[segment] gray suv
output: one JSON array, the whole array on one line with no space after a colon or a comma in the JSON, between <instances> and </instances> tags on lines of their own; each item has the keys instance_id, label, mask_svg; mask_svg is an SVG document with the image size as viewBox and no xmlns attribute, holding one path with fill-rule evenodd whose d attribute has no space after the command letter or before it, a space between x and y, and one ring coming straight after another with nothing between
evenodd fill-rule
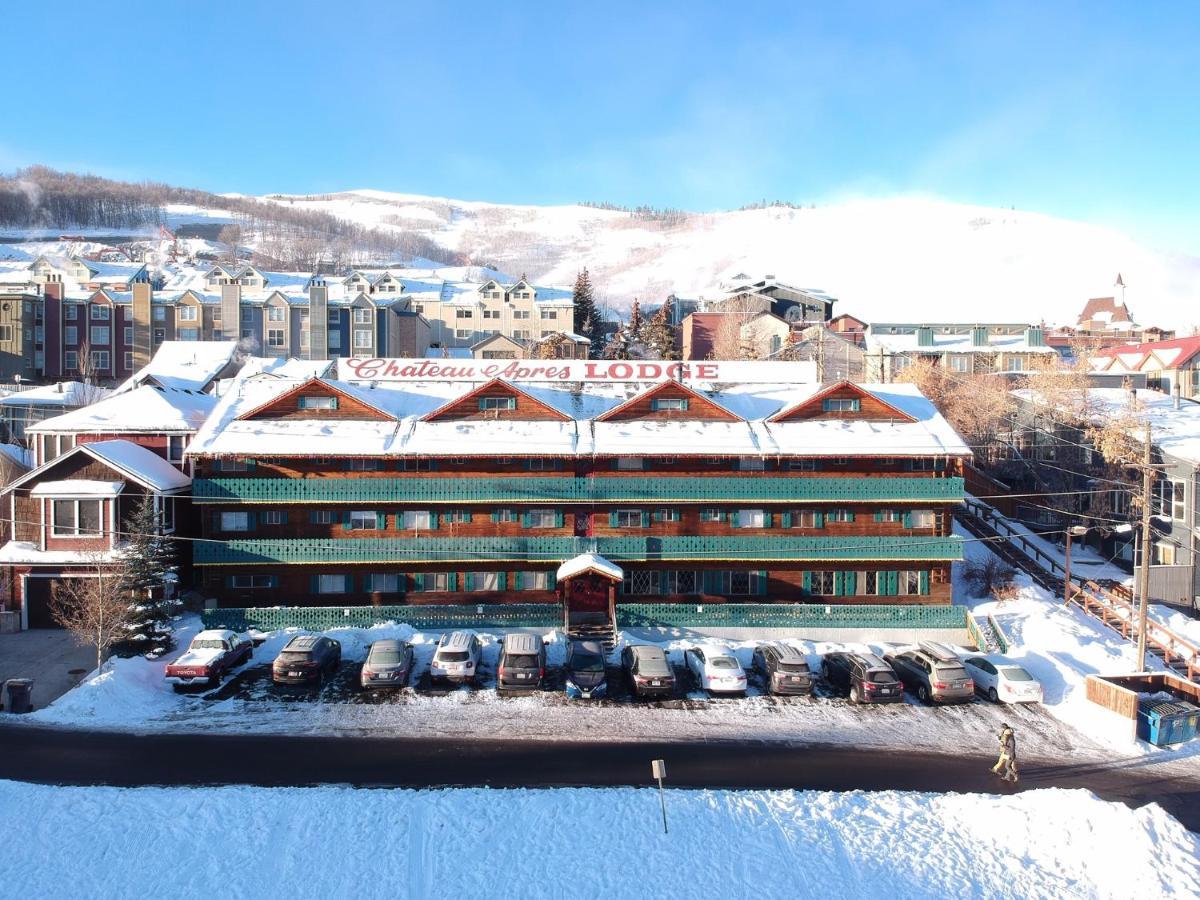
<instances>
[{"instance_id":1,"label":"gray suv","mask_svg":"<svg viewBox=\"0 0 1200 900\"><path fill-rule=\"evenodd\" d=\"M541 636L519 633L506 635L502 642L497 673L497 690L502 691L516 689L535 689L540 687L545 674L546 662L546 652Z\"/></svg>"},{"instance_id":2,"label":"gray suv","mask_svg":"<svg viewBox=\"0 0 1200 900\"><path fill-rule=\"evenodd\" d=\"M958 703L971 702L974 698L974 682L953 650L943 644L930 641L920 641L916 648L887 654L885 657L907 689L915 693L923 703Z\"/></svg>"},{"instance_id":3,"label":"gray suv","mask_svg":"<svg viewBox=\"0 0 1200 900\"><path fill-rule=\"evenodd\" d=\"M805 655L793 646L780 642L774 642L759 645L753 653L752 668L763 680L768 693L784 695L811 694L813 685L811 673Z\"/></svg>"}]
</instances>

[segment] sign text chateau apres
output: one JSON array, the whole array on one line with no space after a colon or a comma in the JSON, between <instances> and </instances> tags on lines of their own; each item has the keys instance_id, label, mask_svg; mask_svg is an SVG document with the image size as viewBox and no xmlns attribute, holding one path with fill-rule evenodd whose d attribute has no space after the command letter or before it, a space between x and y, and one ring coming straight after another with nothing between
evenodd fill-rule
<instances>
[{"instance_id":1,"label":"sign text chateau apres","mask_svg":"<svg viewBox=\"0 0 1200 900\"><path fill-rule=\"evenodd\" d=\"M339 360L339 378L352 381L485 381L496 378L511 381L572 382L620 382L624 381L691 380L711 382L801 382L811 380L808 371L812 364L801 362L780 362L708 361L698 362L595 360L477 360L350 357Z\"/></svg>"}]
</instances>

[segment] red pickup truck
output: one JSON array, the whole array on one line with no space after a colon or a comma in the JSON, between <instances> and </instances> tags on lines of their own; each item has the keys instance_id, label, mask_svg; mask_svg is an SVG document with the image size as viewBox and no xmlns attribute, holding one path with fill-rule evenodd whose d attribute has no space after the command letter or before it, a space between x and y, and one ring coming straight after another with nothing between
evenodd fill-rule
<instances>
[{"instance_id":1,"label":"red pickup truck","mask_svg":"<svg viewBox=\"0 0 1200 900\"><path fill-rule=\"evenodd\" d=\"M210 686L217 686L227 672L252 658L253 642L232 631L212 629L200 632L194 637L188 650L173 662L167 665L165 671L166 682L173 684L176 692L185 687L203 684Z\"/></svg>"}]
</instances>

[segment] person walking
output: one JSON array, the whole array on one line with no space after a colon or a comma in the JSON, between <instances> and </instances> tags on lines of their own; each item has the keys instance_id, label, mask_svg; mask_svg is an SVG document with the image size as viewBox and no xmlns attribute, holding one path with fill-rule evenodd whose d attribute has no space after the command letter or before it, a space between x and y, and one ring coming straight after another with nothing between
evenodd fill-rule
<instances>
[{"instance_id":1,"label":"person walking","mask_svg":"<svg viewBox=\"0 0 1200 900\"><path fill-rule=\"evenodd\" d=\"M1017 782L1019 777L1017 767L1017 760L1015 732L1006 722L1002 727L999 735L1000 753L998 761L992 769L993 773L998 775L1006 781Z\"/></svg>"}]
</instances>

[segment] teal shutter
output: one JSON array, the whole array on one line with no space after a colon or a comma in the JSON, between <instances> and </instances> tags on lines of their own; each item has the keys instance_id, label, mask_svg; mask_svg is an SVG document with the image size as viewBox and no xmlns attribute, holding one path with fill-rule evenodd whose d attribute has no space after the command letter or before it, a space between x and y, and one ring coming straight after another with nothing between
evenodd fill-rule
<instances>
[{"instance_id":1,"label":"teal shutter","mask_svg":"<svg viewBox=\"0 0 1200 900\"><path fill-rule=\"evenodd\" d=\"M531 513L527 510L522 512L521 517L521 523L524 528L529 528L532 522L531 517Z\"/></svg>"},{"instance_id":2,"label":"teal shutter","mask_svg":"<svg viewBox=\"0 0 1200 900\"><path fill-rule=\"evenodd\" d=\"M781 527L786 529L792 527L792 521L793 513L790 511L781 512Z\"/></svg>"},{"instance_id":3,"label":"teal shutter","mask_svg":"<svg viewBox=\"0 0 1200 900\"><path fill-rule=\"evenodd\" d=\"M351 524L351 519L349 511L343 511L343 520L342 524L343 530L350 530Z\"/></svg>"},{"instance_id":4,"label":"teal shutter","mask_svg":"<svg viewBox=\"0 0 1200 900\"><path fill-rule=\"evenodd\" d=\"M855 521L855 512L847 510L846 513L846 521L851 523Z\"/></svg>"},{"instance_id":5,"label":"teal shutter","mask_svg":"<svg viewBox=\"0 0 1200 900\"><path fill-rule=\"evenodd\" d=\"M564 515L562 509L555 510L555 527L560 528L564 527Z\"/></svg>"},{"instance_id":6,"label":"teal shutter","mask_svg":"<svg viewBox=\"0 0 1200 900\"><path fill-rule=\"evenodd\" d=\"M874 514L874 521L877 523L881 523L884 519L884 515L882 510L876 510Z\"/></svg>"},{"instance_id":7,"label":"teal shutter","mask_svg":"<svg viewBox=\"0 0 1200 900\"><path fill-rule=\"evenodd\" d=\"M930 570L921 570L919 573L919 593L922 595L928 595L930 592Z\"/></svg>"},{"instance_id":8,"label":"teal shutter","mask_svg":"<svg viewBox=\"0 0 1200 900\"><path fill-rule=\"evenodd\" d=\"M502 591L507 589L507 573L502 571L497 574L497 588Z\"/></svg>"},{"instance_id":9,"label":"teal shutter","mask_svg":"<svg viewBox=\"0 0 1200 900\"><path fill-rule=\"evenodd\" d=\"M844 595L851 596L857 593L857 571L848 571L843 573L843 591Z\"/></svg>"},{"instance_id":10,"label":"teal shutter","mask_svg":"<svg viewBox=\"0 0 1200 900\"><path fill-rule=\"evenodd\" d=\"M387 514L382 512L377 512L376 516L377 522L377 529L382 530L387 530Z\"/></svg>"},{"instance_id":11,"label":"teal shutter","mask_svg":"<svg viewBox=\"0 0 1200 900\"><path fill-rule=\"evenodd\" d=\"M890 596L894 596L898 595L898 571L890 571L886 573L887 579L887 594Z\"/></svg>"},{"instance_id":12,"label":"teal shutter","mask_svg":"<svg viewBox=\"0 0 1200 900\"><path fill-rule=\"evenodd\" d=\"M437 530L440 525L440 519L439 514L435 511L430 511L429 513L430 525L432 530Z\"/></svg>"},{"instance_id":13,"label":"teal shutter","mask_svg":"<svg viewBox=\"0 0 1200 900\"><path fill-rule=\"evenodd\" d=\"M618 513L615 511L610 511L609 518L609 525L614 528L619 527Z\"/></svg>"},{"instance_id":14,"label":"teal shutter","mask_svg":"<svg viewBox=\"0 0 1200 900\"><path fill-rule=\"evenodd\" d=\"M465 590L469 592L473 590L474 584L474 578L472 572L466 572L465 575Z\"/></svg>"},{"instance_id":15,"label":"teal shutter","mask_svg":"<svg viewBox=\"0 0 1200 900\"><path fill-rule=\"evenodd\" d=\"M809 571L803 571L803 579L802 586L804 591L811 593L812 577L812 573Z\"/></svg>"},{"instance_id":16,"label":"teal shutter","mask_svg":"<svg viewBox=\"0 0 1200 900\"><path fill-rule=\"evenodd\" d=\"M493 510L491 513L491 519L492 523L499 523L499 518L500 514L498 510Z\"/></svg>"},{"instance_id":17,"label":"teal shutter","mask_svg":"<svg viewBox=\"0 0 1200 900\"><path fill-rule=\"evenodd\" d=\"M447 590L453 592L458 590L457 583L458 581L456 572L451 572L447 574Z\"/></svg>"},{"instance_id":18,"label":"teal shutter","mask_svg":"<svg viewBox=\"0 0 1200 900\"><path fill-rule=\"evenodd\" d=\"M836 570L833 574L833 596L843 596L843 580L844 573Z\"/></svg>"},{"instance_id":19,"label":"teal shutter","mask_svg":"<svg viewBox=\"0 0 1200 900\"><path fill-rule=\"evenodd\" d=\"M913 528L913 516L911 511L904 511L902 518L902 524L904 528Z\"/></svg>"},{"instance_id":20,"label":"teal shutter","mask_svg":"<svg viewBox=\"0 0 1200 900\"><path fill-rule=\"evenodd\" d=\"M410 577L413 592L425 592L425 573L413 573Z\"/></svg>"},{"instance_id":21,"label":"teal shutter","mask_svg":"<svg viewBox=\"0 0 1200 900\"><path fill-rule=\"evenodd\" d=\"M768 580L768 572L764 570L754 573L757 575L754 593L761 596L767 594Z\"/></svg>"},{"instance_id":22,"label":"teal shutter","mask_svg":"<svg viewBox=\"0 0 1200 900\"><path fill-rule=\"evenodd\" d=\"M814 512L814 517L813 528L824 528L824 512L819 510Z\"/></svg>"},{"instance_id":23,"label":"teal shutter","mask_svg":"<svg viewBox=\"0 0 1200 900\"><path fill-rule=\"evenodd\" d=\"M643 528L648 528L651 524L651 513L647 510L643 510L641 513L641 524Z\"/></svg>"},{"instance_id":24,"label":"teal shutter","mask_svg":"<svg viewBox=\"0 0 1200 900\"><path fill-rule=\"evenodd\" d=\"M519 591L524 590L524 572L518 571L514 573L514 590Z\"/></svg>"},{"instance_id":25,"label":"teal shutter","mask_svg":"<svg viewBox=\"0 0 1200 900\"><path fill-rule=\"evenodd\" d=\"M767 511L764 514L764 527L769 528L773 527L773 516L771 512Z\"/></svg>"}]
</instances>

